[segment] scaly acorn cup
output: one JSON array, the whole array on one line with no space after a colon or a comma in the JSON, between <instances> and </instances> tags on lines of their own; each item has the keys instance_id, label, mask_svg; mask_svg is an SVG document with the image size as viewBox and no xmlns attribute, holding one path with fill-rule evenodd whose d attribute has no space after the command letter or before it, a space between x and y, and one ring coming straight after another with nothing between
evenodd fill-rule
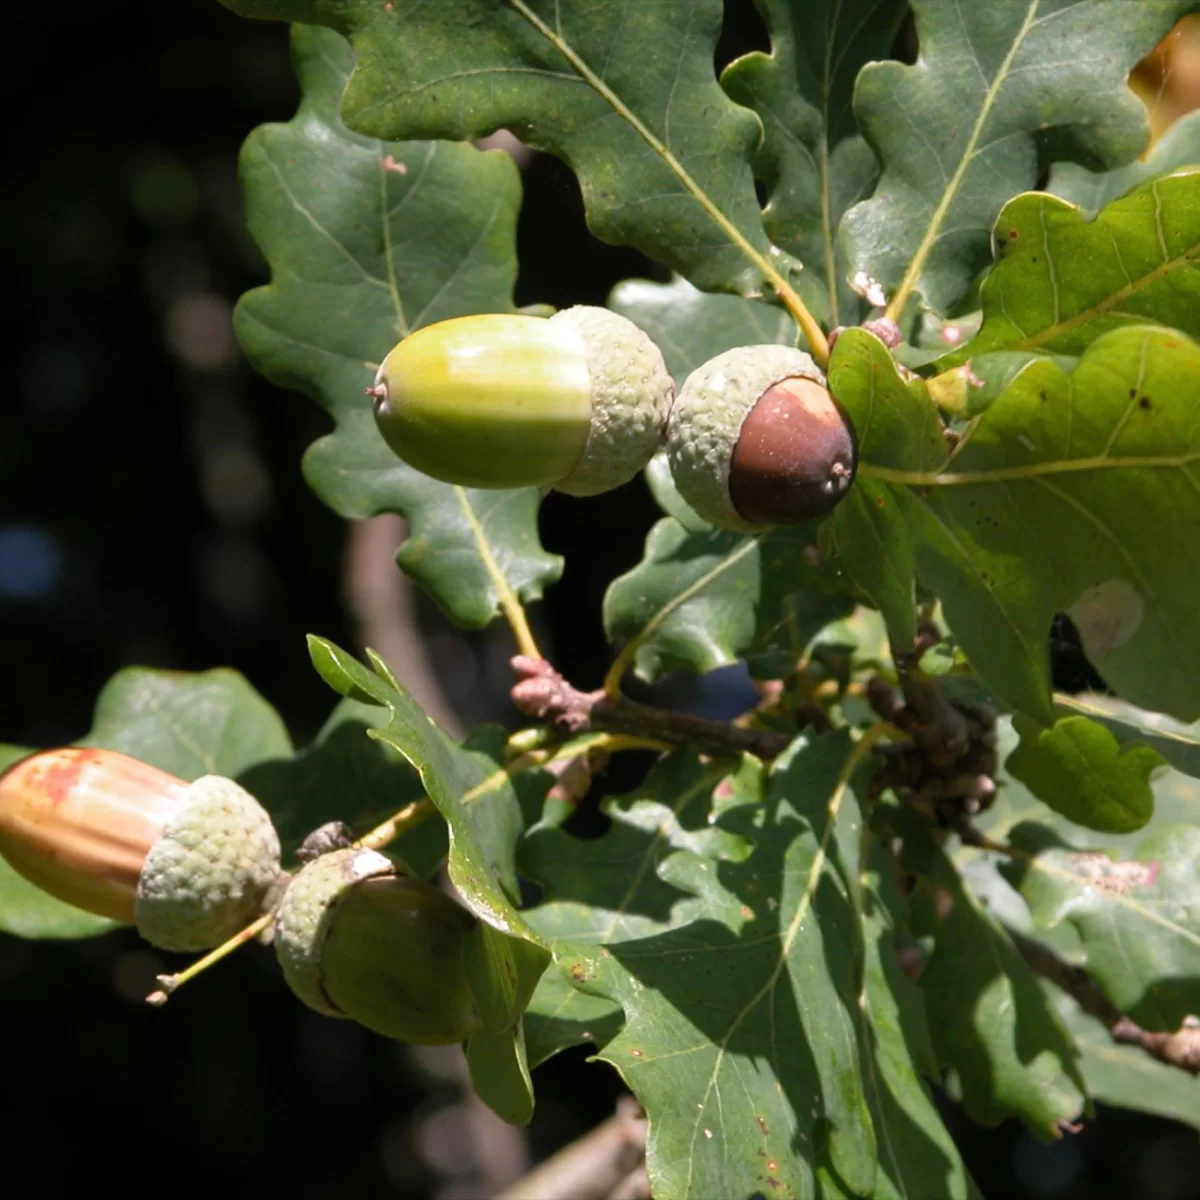
<instances>
[{"instance_id":1,"label":"scaly acorn cup","mask_svg":"<svg viewBox=\"0 0 1200 1200\"><path fill-rule=\"evenodd\" d=\"M658 347L634 323L602 307L576 306L547 319L515 314L488 314L451 319L420 329L399 343L383 360L371 389L377 426L394 453L420 471L442 481L478 488L550 487L579 497L597 494L624 484L646 465L663 439L674 389Z\"/></svg>"},{"instance_id":2,"label":"scaly acorn cup","mask_svg":"<svg viewBox=\"0 0 1200 1200\"><path fill-rule=\"evenodd\" d=\"M166 950L195 951L215 947L260 915L280 872L279 839L266 811L236 782L213 774L189 783L123 754L104 749L62 747L21 760L0 777L0 853L18 873L43 890L86 911L136 925L142 937Z\"/></svg>"},{"instance_id":3,"label":"scaly acorn cup","mask_svg":"<svg viewBox=\"0 0 1200 1200\"><path fill-rule=\"evenodd\" d=\"M389 859L375 851L351 848L329 852L305 866L290 883L278 909L274 944L285 978L294 993L310 1007L328 1016L351 1018L383 1036L419 1044L449 1044L465 1040L480 1024L463 965L463 943L476 922L472 915L434 886L398 873Z\"/></svg>"},{"instance_id":4,"label":"scaly acorn cup","mask_svg":"<svg viewBox=\"0 0 1200 1200\"><path fill-rule=\"evenodd\" d=\"M823 374L807 353L777 344L733 348L698 367L685 381L672 409L667 446L668 462L677 491L702 518L721 528L752 532L771 525L799 524L829 512L848 492L857 466L856 437L850 418L826 389Z\"/></svg>"}]
</instances>

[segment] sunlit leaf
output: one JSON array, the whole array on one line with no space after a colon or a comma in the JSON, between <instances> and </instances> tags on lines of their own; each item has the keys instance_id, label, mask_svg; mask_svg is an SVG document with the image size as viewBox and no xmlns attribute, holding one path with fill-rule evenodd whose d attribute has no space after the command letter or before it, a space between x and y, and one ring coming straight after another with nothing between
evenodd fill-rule
<instances>
[{"instance_id":1,"label":"sunlit leaf","mask_svg":"<svg viewBox=\"0 0 1200 1200\"><path fill-rule=\"evenodd\" d=\"M755 165L768 187L768 201L762 216L773 242L806 264L797 286L816 312L831 325L856 323L862 301L848 288L846 267L836 232L845 210L870 193L880 171L874 154L860 135L850 104L858 72L866 62L888 58L896 31L908 5L901 0L820 0L799 4L783 0L759 0L771 40L771 54L756 51L734 61L721 76L722 85L732 97L759 113L765 135Z\"/></svg>"},{"instance_id":2,"label":"sunlit leaf","mask_svg":"<svg viewBox=\"0 0 1200 1200\"><path fill-rule=\"evenodd\" d=\"M859 476L850 497L833 513L833 534L843 568L884 612L896 637L908 640L913 576L939 596L950 626L982 681L1005 703L1045 726L1053 720L1046 639L1056 612L1068 611L1080 632L1084 649L1110 685L1130 701L1189 720L1200 716L1200 674L1177 669L1181 662L1200 661L1199 594L1178 566L1189 559L1200 524L1200 428L1192 418L1200 386L1200 347L1182 334L1146 327L1116 330L1094 341L1071 374L1049 361L1029 365L974 423L956 449L944 443L940 421L918 383L904 382L881 342L865 331L849 330L837 342L831 366L831 387L855 420L860 444Z\"/></svg>"},{"instance_id":3,"label":"sunlit leaf","mask_svg":"<svg viewBox=\"0 0 1200 1200\"><path fill-rule=\"evenodd\" d=\"M505 597L533 601L561 574L561 560L542 551L537 537L537 490L483 491L436 482L400 462L379 436L365 391L377 366L398 339L423 325L472 312L512 312L519 177L508 155L442 142L380 142L346 130L337 106L354 60L345 41L331 30L296 26L292 45L304 100L288 124L260 126L248 139L240 159L248 226L272 268L272 282L243 296L236 313L236 333L251 362L269 378L312 395L332 416L336 430L311 446L303 464L309 484L338 513L352 518L397 511L409 521L409 535L398 556L399 563L459 624L478 628L493 619Z\"/></svg>"},{"instance_id":4,"label":"sunlit leaf","mask_svg":"<svg viewBox=\"0 0 1200 1200\"><path fill-rule=\"evenodd\" d=\"M754 115L728 98L715 78L714 53L724 12L720 0L669 0L614 8L605 0L457 0L453 5L397 0L390 7L347 0L225 0L241 14L336 26L349 35L358 59L342 107L349 127L382 139L466 139L507 127L529 144L565 159L578 176L590 226L600 239L638 247L706 289L755 294L787 281L787 257L770 253L750 169L761 129ZM475 188L470 203L485 201Z\"/></svg>"},{"instance_id":5,"label":"sunlit leaf","mask_svg":"<svg viewBox=\"0 0 1200 1200\"><path fill-rule=\"evenodd\" d=\"M1109 204L1090 220L1070 203L1042 193L1028 193L1011 200L999 215L996 229L997 261L981 288L984 319L980 333L961 350L942 359L944 367L994 350L1035 351L1078 355L1106 331L1153 321L1198 335L1200 325L1200 168L1187 168L1147 183Z\"/></svg>"},{"instance_id":6,"label":"sunlit leaf","mask_svg":"<svg viewBox=\"0 0 1200 1200\"><path fill-rule=\"evenodd\" d=\"M851 209L842 222L851 269L880 288L897 314L914 293L940 315L964 298L975 275L987 263L992 225L1008 198L1035 185L1040 159L1068 159L1108 168L1126 164L1144 148L1148 133L1145 109L1125 84L1128 73L1190 7L1188 0L1142 0L1132 4L1099 0L1007 0L1003 3L961 3L956 0L913 0L919 55L915 65L886 62L864 67L855 90L855 112L867 139L883 158L883 174L873 197Z\"/></svg>"}]
</instances>

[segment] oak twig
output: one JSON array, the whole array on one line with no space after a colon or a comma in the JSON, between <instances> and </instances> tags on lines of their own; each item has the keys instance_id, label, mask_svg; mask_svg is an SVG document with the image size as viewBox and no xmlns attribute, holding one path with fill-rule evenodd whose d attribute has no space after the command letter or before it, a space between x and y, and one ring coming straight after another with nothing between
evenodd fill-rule
<instances>
[{"instance_id":1,"label":"oak twig","mask_svg":"<svg viewBox=\"0 0 1200 1200\"><path fill-rule=\"evenodd\" d=\"M677 746L693 746L704 754L727 757L747 752L766 760L778 756L793 740L784 734L752 729L644 705L619 695L613 696L602 689L585 694L572 686L551 664L542 659L521 655L510 660L518 680L511 692L513 703L525 714L551 723L560 732L569 736L590 729L629 734Z\"/></svg>"},{"instance_id":2,"label":"oak twig","mask_svg":"<svg viewBox=\"0 0 1200 1200\"><path fill-rule=\"evenodd\" d=\"M1084 1011L1101 1022L1116 1043L1136 1046L1158 1061L1194 1074L1200 1074L1200 1019L1188 1017L1179 1030L1169 1033L1147 1031L1117 1009L1086 970L1066 962L1044 944L1008 928L1008 933L1014 944L1032 970L1071 996Z\"/></svg>"},{"instance_id":3,"label":"oak twig","mask_svg":"<svg viewBox=\"0 0 1200 1200\"><path fill-rule=\"evenodd\" d=\"M911 650L892 645L892 654L903 701L888 682L878 675L868 682L867 699L879 717L908 735L909 740L876 748L886 761L872 783L876 792L889 788L904 802L941 827L956 829L992 804L996 789L994 777L997 769L995 711L988 705L965 706L950 701L936 681L920 671L920 656L940 639L940 632L933 626L923 622Z\"/></svg>"},{"instance_id":4,"label":"oak twig","mask_svg":"<svg viewBox=\"0 0 1200 1200\"><path fill-rule=\"evenodd\" d=\"M644 1114L634 1098L626 1096L619 1099L616 1114L541 1164L526 1176L503 1191L495 1200L601 1200L620 1189L622 1197L643 1194L629 1188L630 1182L636 1184L644 1156L647 1124Z\"/></svg>"}]
</instances>

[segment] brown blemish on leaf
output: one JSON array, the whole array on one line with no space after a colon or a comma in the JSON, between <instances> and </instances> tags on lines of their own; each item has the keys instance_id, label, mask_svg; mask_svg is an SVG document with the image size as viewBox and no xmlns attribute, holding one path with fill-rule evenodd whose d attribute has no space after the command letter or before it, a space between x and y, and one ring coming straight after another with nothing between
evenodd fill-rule
<instances>
[{"instance_id":1,"label":"brown blemish on leaf","mask_svg":"<svg viewBox=\"0 0 1200 1200\"><path fill-rule=\"evenodd\" d=\"M1072 870L1100 890L1119 895L1125 895L1137 888L1153 884L1160 870L1160 862L1114 861L1102 853L1076 853L1066 857Z\"/></svg>"},{"instance_id":2,"label":"brown blemish on leaf","mask_svg":"<svg viewBox=\"0 0 1200 1200\"><path fill-rule=\"evenodd\" d=\"M941 920L947 919L953 911L955 904L953 893L944 888L939 888L934 892L933 905L936 916Z\"/></svg>"},{"instance_id":3,"label":"brown blemish on leaf","mask_svg":"<svg viewBox=\"0 0 1200 1200\"><path fill-rule=\"evenodd\" d=\"M405 163L398 160L392 155L388 154L383 157L381 164L384 170L402 175L407 174L408 169Z\"/></svg>"},{"instance_id":4,"label":"brown blemish on leaf","mask_svg":"<svg viewBox=\"0 0 1200 1200\"><path fill-rule=\"evenodd\" d=\"M730 779L722 779L716 786L713 793L714 798L722 800L731 798L734 794L734 789Z\"/></svg>"},{"instance_id":5,"label":"brown blemish on leaf","mask_svg":"<svg viewBox=\"0 0 1200 1200\"><path fill-rule=\"evenodd\" d=\"M744 919L749 920L753 919L755 915L753 911L750 907L744 905L739 908L739 913Z\"/></svg>"},{"instance_id":6,"label":"brown blemish on leaf","mask_svg":"<svg viewBox=\"0 0 1200 1200\"><path fill-rule=\"evenodd\" d=\"M642 1057L644 1053L641 1049L631 1049L630 1052L631 1056L636 1057Z\"/></svg>"},{"instance_id":7,"label":"brown blemish on leaf","mask_svg":"<svg viewBox=\"0 0 1200 1200\"><path fill-rule=\"evenodd\" d=\"M765 1137L768 1136L769 1131L765 1119L762 1115L756 1115L756 1121L760 1129L761 1134Z\"/></svg>"}]
</instances>

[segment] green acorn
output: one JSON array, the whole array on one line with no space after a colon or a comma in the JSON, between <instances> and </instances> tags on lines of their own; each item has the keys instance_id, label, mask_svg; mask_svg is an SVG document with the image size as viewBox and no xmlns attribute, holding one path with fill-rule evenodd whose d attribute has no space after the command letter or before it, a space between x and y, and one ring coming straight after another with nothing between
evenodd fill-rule
<instances>
[{"instance_id":1,"label":"green acorn","mask_svg":"<svg viewBox=\"0 0 1200 1200\"><path fill-rule=\"evenodd\" d=\"M324 1015L350 1018L385 1036L419 1044L448 1044L463 1041L479 1027L479 1017L465 976L463 946L476 920L442 891L417 879L398 874L390 860L375 851L350 848L326 853L304 867L289 885L278 910L274 945L288 985L303 1002Z\"/></svg>"},{"instance_id":2,"label":"green acorn","mask_svg":"<svg viewBox=\"0 0 1200 1200\"><path fill-rule=\"evenodd\" d=\"M658 348L634 323L606 309L578 305L546 319L516 314L486 314L452 319L422 328L399 343L383 360L371 389L377 426L393 452L417 469L442 481L479 488L551 487L579 497L597 494L625 483L646 465L663 438L674 389Z\"/></svg>"},{"instance_id":3,"label":"green acorn","mask_svg":"<svg viewBox=\"0 0 1200 1200\"><path fill-rule=\"evenodd\" d=\"M717 527L752 532L771 525L799 524L828 513L845 495L853 480L857 462L856 435L848 415L827 390L823 374L807 353L778 344L734 348L695 369L684 383L672 409L667 447L668 462L677 490L697 514Z\"/></svg>"},{"instance_id":4,"label":"green acorn","mask_svg":"<svg viewBox=\"0 0 1200 1200\"><path fill-rule=\"evenodd\" d=\"M211 774L189 783L111 749L68 747L31 755L0 776L0 853L17 872L43 890L86 911L135 925L146 940L166 950L197 951L217 946L260 915L280 874L280 845L269 814L233 780Z\"/></svg>"}]
</instances>

